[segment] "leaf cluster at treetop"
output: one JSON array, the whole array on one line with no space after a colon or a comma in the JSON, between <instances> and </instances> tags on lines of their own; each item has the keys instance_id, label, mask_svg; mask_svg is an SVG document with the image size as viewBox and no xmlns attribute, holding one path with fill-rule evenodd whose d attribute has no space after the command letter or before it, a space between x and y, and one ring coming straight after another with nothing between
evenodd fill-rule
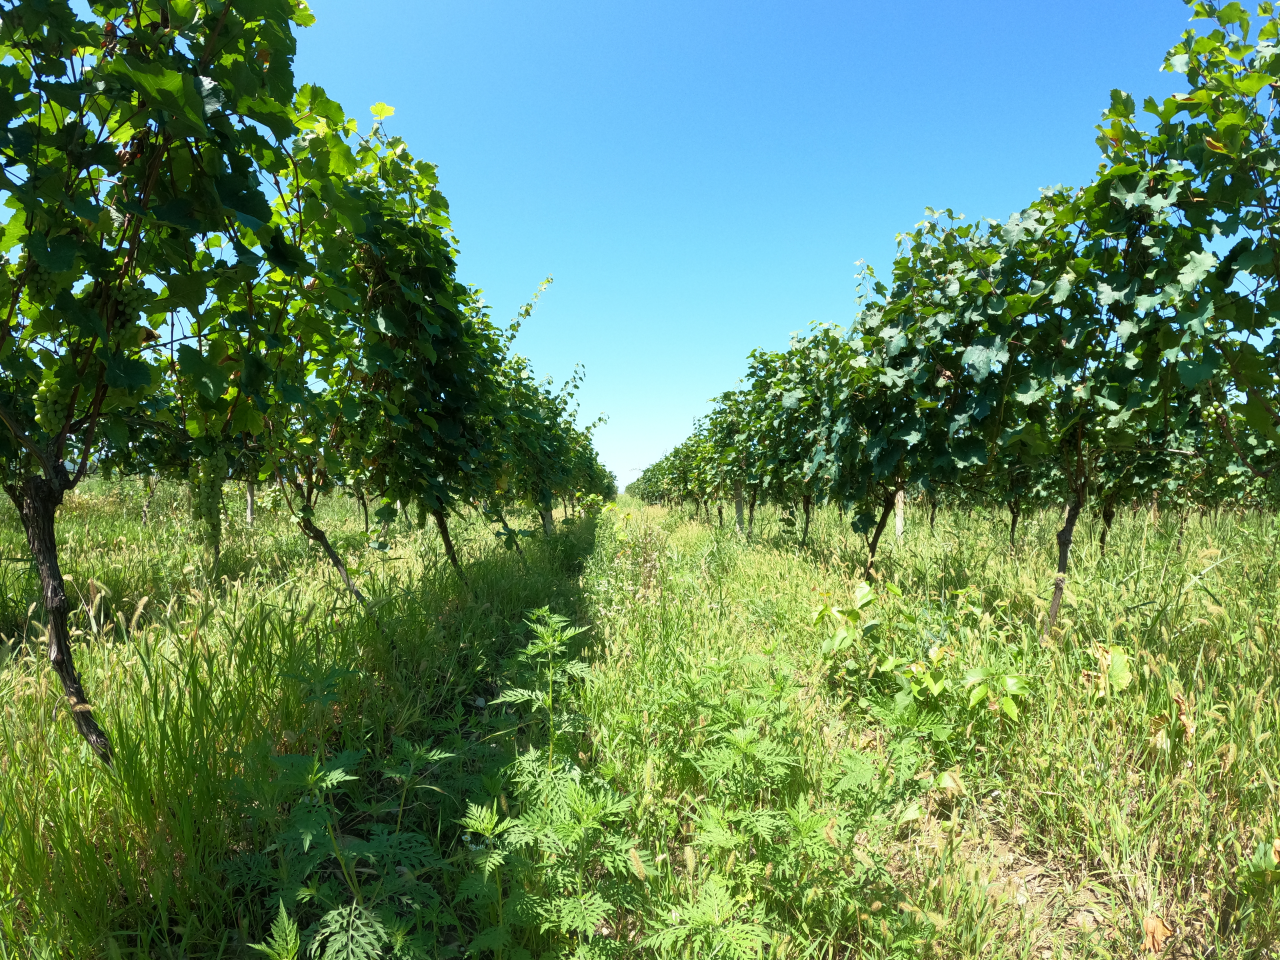
<instances>
[{"instance_id":1,"label":"leaf cluster at treetop","mask_svg":"<svg viewBox=\"0 0 1280 960\"><path fill-rule=\"evenodd\" d=\"M95 720L73 662L53 521L62 497L94 469L186 480L217 571L223 483L230 479L279 487L302 532L322 547L354 595L361 596L313 514L319 495L347 490L385 523L402 507L433 515L455 566L446 517L455 504L482 504L511 546L517 545L502 508L519 502L547 516L556 497L613 496L615 485L594 454L591 431L576 426L572 400L580 375L559 392L533 378L526 360L510 350L518 322L506 331L492 323L478 292L456 280L456 244L435 170L383 129L391 108L379 103L367 133L319 88L295 83L293 28L314 22L303 0L149 0L74 5L66 0L0 1L1 190L9 211L0 246L4 325L0 338L0 462L5 490L20 512L42 584L50 652L80 732L103 760L110 760L110 742Z\"/></svg>"}]
</instances>

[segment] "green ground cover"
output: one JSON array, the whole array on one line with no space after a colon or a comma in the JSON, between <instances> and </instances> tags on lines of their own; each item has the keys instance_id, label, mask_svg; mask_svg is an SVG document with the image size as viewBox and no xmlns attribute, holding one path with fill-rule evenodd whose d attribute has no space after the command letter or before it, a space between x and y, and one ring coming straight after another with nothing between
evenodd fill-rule
<instances>
[{"instance_id":1,"label":"green ground cover","mask_svg":"<svg viewBox=\"0 0 1280 960\"><path fill-rule=\"evenodd\" d=\"M909 506L904 540L882 544L878 578L864 585L865 544L829 509L818 510L803 550L785 515L759 510L753 537L625 499L595 519L575 518L509 552L476 517L457 521L466 584L447 566L436 534L399 521L385 551L370 549L355 505L325 501L321 517L374 603L370 614L348 599L321 556L283 517L262 511L253 527L228 518L219 581L211 584L179 490L162 487L143 526L140 483L97 484L69 498L59 517L60 548L76 599L77 656L118 749L114 769L98 765L73 729L39 646L38 591L12 511L0 518L5 658L0 674L0 940L5 957L476 956L832 957L1131 956L1151 946L1170 956L1266 957L1280 928L1277 867L1280 709L1274 689L1279 525L1271 514L1180 516L1122 510L1103 557L1083 520L1062 616L1047 644L1039 632L1051 585L1058 514L1024 515L1012 554L1004 516L943 509L931 531L926 511Z\"/></svg>"}]
</instances>

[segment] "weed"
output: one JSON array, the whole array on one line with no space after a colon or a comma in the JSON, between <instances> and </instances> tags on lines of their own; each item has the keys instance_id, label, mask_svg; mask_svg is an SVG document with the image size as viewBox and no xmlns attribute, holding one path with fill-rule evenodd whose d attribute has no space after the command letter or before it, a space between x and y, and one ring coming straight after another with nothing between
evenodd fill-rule
<instances>
[{"instance_id":1,"label":"weed","mask_svg":"<svg viewBox=\"0 0 1280 960\"><path fill-rule=\"evenodd\" d=\"M1177 524L1123 510L1113 523L1106 555L1087 545L1078 551L1055 637L1041 644L1057 517L1024 514L1022 545L1011 555L1002 528L981 513L939 513L934 532L909 504L906 535L881 551L878 580L860 580L866 557L833 511L814 509L806 547L785 534L764 542L627 501L508 552L478 515L455 523L470 589L450 574L435 536L400 523L375 550L342 504L321 504L376 613L376 622L329 581L324 559L270 513L251 528L228 519L222 583L201 582L191 535L154 523L168 501L162 487L144 529L126 484L95 487L68 500L69 571L83 598L73 621L118 750L113 771L92 762L58 702L39 654L35 586L9 569L9 657L0 667L0 940L7 956L503 957L1058 957L1134 955L1148 942L1182 955L1264 958L1280 933L1280 727L1273 650L1280 616L1274 592L1276 519L1267 515L1193 517L1176 552ZM0 552L21 552L17 522L0 519ZM778 519L761 507L757 529L778 529Z\"/></svg>"}]
</instances>

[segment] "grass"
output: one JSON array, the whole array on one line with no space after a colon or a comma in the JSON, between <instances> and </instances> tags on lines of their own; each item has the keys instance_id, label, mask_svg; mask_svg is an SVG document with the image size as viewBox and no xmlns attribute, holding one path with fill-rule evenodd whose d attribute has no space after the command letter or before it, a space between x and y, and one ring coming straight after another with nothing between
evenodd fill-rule
<instances>
[{"instance_id":1,"label":"grass","mask_svg":"<svg viewBox=\"0 0 1280 960\"><path fill-rule=\"evenodd\" d=\"M821 513L805 550L777 514L766 515L755 544L680 514L632 506L612 532L610 576L594 598L604 650L587 696L605 765L628 793L652 797L636 829L674 865L663 882L671 901L692 910L699 889L719 877L739 904L737 916L763 924L777 955L868 955L895 949L946 956L1128 956L1138 951L1157 918L1156 940L1165 950L1197 956L1263 956L1280 928L1273 844L1279 835L1280 715L1276 693L1276 517L1223 514L1191 518L1178 551L1179 519L1129 511L1118 520L1103 558L1091 523L1079 532L1064 615L1049 643L1039 641L1052 579L1057 513L1024 518L1016 551L1008 550L1006 517L945 511L931 533L924 511L909 510L906 537L883 554L871 603L849 619L851 642L834 657L822 653L834 627L812 621L820 606L854 608L866 549L829 510ZM771 903L743 861L761 859L747 824L763 810L790 816L792 848L803 844L802 816L834 825L834 847L845 860L860 853L884 868L892 893L839 890L843 912L829 910L823 900L836 881L798 860L794 869L819 891L791 889ZM772 793L739 788L711 758L748 729L789 757L784 787ZM1024 677L1010 716L993 693L971 706L965 675L982 667L996 677ZM874 940L875 917L892 903L908 922ZM693 871L680 869L682 843L698 852Z\"/></svg>"},{"instance_id":2,"label":"grass","mask_svg":"<svg viewBox=\"0 0 1280 960\"><path fill-rule=\"evenodd\" d=\"M0 515L6 661L0 671L0 925L4 956L241 957L263 941L289 953L279 905L317 956L1129 957L1155 946L1167 956L1271 957L1280 928L1274 843L1280 835L1280 704L1275 687L1278 519L1271 514L1175 516L1123 510L1101 557L1091 519L1082 521L1059 628L1042 644L1058 514L1025 514L1011 554L1005 516L945 509L931 532L925 511L909 507L904 540L888 535L870 588L860 581L866 547L831 510L818 510L805 548L777 510L758 511L754 538L629 500L508 553L474 517L457 524L469 588L450 571L434 533L396 526L387 551L371 550L353 506L328 502L322 519L374 602L372 616L350 602L320 556L278 513L228 525L220 581L209 583L177 489L162 488L143 527L138 483L99 484L70 499L58 519L65 566L74 589L81 669L118 748L113 771L95 764L76 738L38 651L38 599L13 511Z\"/></svg>"},{"instance_id":3,"label":"grass","mask_svg":"<svg viewBox=\"0 0 1280 960\"><path fill-rule=\"evenodd\" d=\"M540 607L577 613L576 559L590 547L590 527L574 527L552 542L530 541L524 562L492 545L490 532L471 523L455 534L471 557L466 590L446 564L436 536L400 525L386 554L368 549L354 509L333 503L323 518L375 597L376 621L352 606L324 561L281 516L260 515L253 529L235 524L227 534L220 584L203 582L204 557L181 518L181 492L162 490L152 525L140 526L141 490L122 483L71 497L59 521L65 569L83 601L73 621L86 642L77 650L80 668L117 747L114 770L95 765L75 737L25 615L36 588L20 564L10 564L6 596L12 652L0 675L0 818L0 890L8 902L0 917L0 941L12 951L37 955L239 955L263 933L277 906L257 894L252 875L232 883L236 866L279 844L298 805L285 789L281 757L363 754L347 765L378 788L398 782L370 769L391 760L397 746L464 739L446 762L434 764L450 795L413 790L438 802L410 804L416 832L454 840L453 820L465 813L464 797L500 759L489 758L474 729L484 720L475 698L492 696L503 658L523 642L525 611ZM369 821L345 794L333 825L341 832ZM1 533L6 556L21 556L17 518L6 515ZM443 931L424 950L445 949L467 931L462 921ZM301 881L318 889L329 881L322 866Z\"/></svg>"}]
</instances>

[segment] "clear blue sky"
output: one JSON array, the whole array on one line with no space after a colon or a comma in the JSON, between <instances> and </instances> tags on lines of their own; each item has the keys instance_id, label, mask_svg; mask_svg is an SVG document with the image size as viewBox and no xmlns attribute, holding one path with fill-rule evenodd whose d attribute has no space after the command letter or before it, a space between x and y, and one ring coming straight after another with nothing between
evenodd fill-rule
<instances>
[{"instance_id":1,"label":"clear blue sky","mask_svg":"<svg viewBox=\"0 0 1280 960\"><path fill-rule=\"evenodd\" d=\"M437 162L462 248L461 279L483 288L498 320L509 319L548 273L556 280L517 342L539 372L564 380L578 361L587 367L581 412L609 414L597 446L622 485L683 438L711 396L735 386L753 347L779 348L813 321L849 322L858 260L887 269L897 233L921 220L925 206L950 207L971 217L1007 217L1048 184L1086 182L1098 163L1094 126L1112 88L1160 96L1178 89L1180 77L1158 72L1163 53L1188 26L1188 9L1178 0L1005 0L893 3L732 0L592 0L314 0L318 24L299 34L298 80L319 83L365 124L376 100L397 108L388 128L406 139L417 156Z\"/></svg>"}]
</instances>

